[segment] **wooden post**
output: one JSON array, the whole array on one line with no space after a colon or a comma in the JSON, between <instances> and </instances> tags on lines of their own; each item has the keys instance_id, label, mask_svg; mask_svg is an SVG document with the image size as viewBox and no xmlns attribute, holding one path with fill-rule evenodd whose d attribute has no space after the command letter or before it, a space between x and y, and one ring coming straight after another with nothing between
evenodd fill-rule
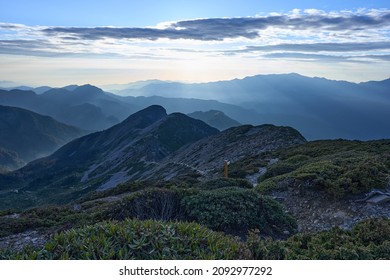
<instances>
[{"instance_id":1,"label":"wooden post","mask_svg":"<svg viewBox=\"0 0 390 280\"><path fill-rule=\"evenodd\" d=\"M224 178L228 178L228 168L229 162L226 160L224 160Z\"/></svg>"}]
</instances>

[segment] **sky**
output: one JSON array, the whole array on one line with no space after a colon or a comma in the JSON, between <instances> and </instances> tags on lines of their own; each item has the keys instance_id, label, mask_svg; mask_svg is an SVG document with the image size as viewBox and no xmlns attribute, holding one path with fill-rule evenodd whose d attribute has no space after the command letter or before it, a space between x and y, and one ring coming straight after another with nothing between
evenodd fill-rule
<instances>
[{"instance_id":1,"label":"sky","mask_svg":"<svg viewBox=\"0 0 390 280\"><path fill-rule=\"evenodd\" d=\"M321 1L262 1L258 0L158 1L147 0L137 1L114 0L102 1L1 0L0 5L0 85L6 81L33 86L63 86L69 84L92 84L96 85L121 84L142 80L155 79L190 82L203 82L234 79L260 74L297 73L308 76L317 76L331 79L358 82L370 80L382 80L390 77L390 1Z\"/></svg>"}]
</instances>

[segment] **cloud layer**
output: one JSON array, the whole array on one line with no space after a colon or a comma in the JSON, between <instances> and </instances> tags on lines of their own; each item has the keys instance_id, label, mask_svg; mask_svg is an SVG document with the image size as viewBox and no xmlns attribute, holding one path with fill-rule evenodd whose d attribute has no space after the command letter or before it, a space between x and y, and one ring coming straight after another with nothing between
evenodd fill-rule
<instances>
[{"instance_id":1,"label":"cloud layer","mask_svg":"<svg viewBox=\"0 0 390 280\"><path fill-rule=\"evenodd\" d=\"M304 63L309 70L322 68L326 71L341 64L340 69L345 72L345 64L351 64L348 69L356 71L356 65L360 62L361 72L372 71L373 64L369 70L365 65L379 63L383 69L379 69L383 74L390 60L390 9L343 11L327 12L311 9L302 11L296 10L283 14L275 13L262 16L227 18L217 18L195 19L163 23L153 27L72 27L50 26L28 26L17 23L0 23L0 55L37 57L48 59L62 57L69 59L83 59L94 58L111 59L111 63L120 61L122 68L124 60L131 60L130 65L135 65L133 61L137 60L137 67L143 68L146 64L157 69L163 68L163 64L156 62L163 60L167 63L172 63L172 69L181 65L185 68L197 67L201 70L206 65L224 64L222 71L226 72L226 68L236 69L236 65L258 64L264 66L273 64L276 69L292 60L295 62L289 65L293 69L296 61Z\"/></svg>"},{"instance_id":2,"label":"cloud layer","mask_svg":"<svg viewBox=\"0 0 390 280\"><path fill-rule=\"evenodd\" d=\"M169 24L163 28L129 28L107 27L84 28L76 27L53 27L42 30L45 34L52 35L64 34L87 40L97 40L106 38L119 39L143 39L148 40L169 39L173 40L180 39L186 39L206 41L218 41L239 38L254 39L261 36L262 31L270 28L274 28L288 30L311 30L334 31L358 31L372 29L390 28L390 11L386 10L381 10L352 13L322 13L319 11L315 14L311 9L310 12L295 12L288 14L257 17L231 18L220 18L200 19L181 21Z\"/></svg>"}]
</instances>

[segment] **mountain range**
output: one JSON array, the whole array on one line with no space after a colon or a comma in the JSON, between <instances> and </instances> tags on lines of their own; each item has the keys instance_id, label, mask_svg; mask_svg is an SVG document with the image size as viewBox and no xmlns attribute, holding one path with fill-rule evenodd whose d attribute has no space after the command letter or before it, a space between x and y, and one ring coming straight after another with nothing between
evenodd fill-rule
<instances>
[{"instance_id":1,"label":"mountain range","mask_svg":"<svg viewBox=\"0 0 390 280\"><path fill-rule=\"evenodd\" d=\"M187 174L189 169L201 175L204 171L196 171L205 168L217 173L223 163L223 159L227 158L233 162L247 155L252 155L283 147L297 145L306 141L297 131L291 128L277 127L270 125L255 127L249 125L233 128L220 132L201 121L189 117L180 113L173 113L168 115L163 107L157 105L153 105L133 114L120 123L104 131L96 132L74 140L62 147L50 156L33 161L23 168L13 172L0 176L0 183L3 195L0 201L3 209L6 205L11 206L17 200L20 207L27 207L34 204L67 202L91 191L108 189L114 187L118 184L131 180L150 179L154 180L172 178ZM199 143L194 146L189 144L194 142Z\"/></svg>"},{"instance_id":2,"label":"mountain range","mask_svg":"<svg viewBox=\"0 0 390 280\"><path fill-rule=\"evenodd\" d=\"M21 167L26 163L41 157L47 156L68 142L87 133L75 127L60 123L50 117L41 115L24 109L0 105L0 166L7 170L13 170Z\"/></svg>"},{"instance_id":3,"label":"mountain range","mask_svg":"<svg viewBox=\"0 0 390 280\"><path fill-rule=\"evenodd\" d=\"M37 113L50 116L63 123L81 128L90 131L95 131L107 128L117 123L125 118L131 113L137 110L132 105L127 103L118 101L115 97L105 93L99 88L89 85L82 86L70 86L63 88L58 88L50 89L44 93L38 94L32 91L27 91L15 89L8 91L4 90L0 90L0 104L10 106L18 107L33 111Z\"/></svg>"},{"instance_id":4,"label":"mountain range","mask_svg":"<svg viewBox=\"0 0 390 280\"><path fill-rule=\"evenodd\" d=\"M47 202L46 199L55 197L55 201L62 201L92 190L109 188L126 181L139 178L164 157L186 144L200 139L206 136L218 133L218 130L198 120L193 119L181 113L176 113L168 115L162 106L151 106L132 115L120 123L106 130L90 134L74 140L47 157L32 162L22 169L5 175L0 180L0 186L14 186L8 191L14 195L16 185L21 201L26 200L26 205L40 199Z\"/></svg>"},{"instance_id":5,"label":"mountain range","mask_svg":"<svg viewBox=\"0 0 390 280\"><path fill-rule=\"evenodd\" d=\"M177 112L188 114L199 111L219 110L228 117L243 124L270 124L295 127L309 140L322 139L335 139L339 138L364 140L390 138L389 126L390 112L389 108L390 102L389 92L390 80L355 83L307 77L296 74L281 74L279 75L260 75L227 81L191 84L153 80L124 85L111 85L107 88L121 94L129 94L133 96L121 96L109 93L91 85L78 86L74 85L62 88L50 89L42 93L42 87L36 90L40 95L32 91L12 90L0 90L0 104L19 107L52 117L61 122L79 127L85 130L94 131L102 130L120 122L130 114L154 104L158 104L166 108L168 113Z\"/></svg>"},{"instance_id":6,"label":"mountain range","mask_svg":"<svg viewBox=\"0 0 390 280\"><path fill-rule=\"evenodd\" d=\"M231 127L239 126L242 124L237 121L225 115L222 111L214 110L210 110L205 112L200 111L196 111L187 115L190 116L190 117L201 120L213 127L214 127L222 131Z\"/></svg>"},{"instance_id":7,"label":"mountain range","mask_svg":"<svg viewBox=\"0 0 390 280\"><path fill-rule=\"evenodd\" d=\"M249 123L253 124L270 123L278 125L287 125L297 128L308 139L331 139L340 138L365 140L374 139L389 138L389 126L390 112L388 108L390 104L390 97L389 93L390 79L360 83L330 80L322 78L312 78L294 74L280 74L278 75L260 75L227 81L191 84L172 82L151 81L141 88L132 87L127 90L121 90L121 94L125 93L136 96L152 96L157 95L169 98L181 98L189 96L200 99L214 99L224 103L232 104L253 112L249 122L231 114L231 112L220 108L212 108L222 111L230 117L242 123Z\"/></svg>"}]
</instances>

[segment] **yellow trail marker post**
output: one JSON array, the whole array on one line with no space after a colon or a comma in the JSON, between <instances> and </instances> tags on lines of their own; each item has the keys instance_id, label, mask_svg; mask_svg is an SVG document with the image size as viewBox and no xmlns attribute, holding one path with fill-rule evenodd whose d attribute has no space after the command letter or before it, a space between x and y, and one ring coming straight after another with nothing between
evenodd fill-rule
<instances>
[{"instance_id":1,"label":"yellow trail marker post","mask_svg":"<svg viewBox=\"0 0 390 280\"><path fill-rule=\"evenodd\" d=\"M224 160L224 178L228 178L228 165L231 163L227 160Z\"/></svg>"}]
</instances>

